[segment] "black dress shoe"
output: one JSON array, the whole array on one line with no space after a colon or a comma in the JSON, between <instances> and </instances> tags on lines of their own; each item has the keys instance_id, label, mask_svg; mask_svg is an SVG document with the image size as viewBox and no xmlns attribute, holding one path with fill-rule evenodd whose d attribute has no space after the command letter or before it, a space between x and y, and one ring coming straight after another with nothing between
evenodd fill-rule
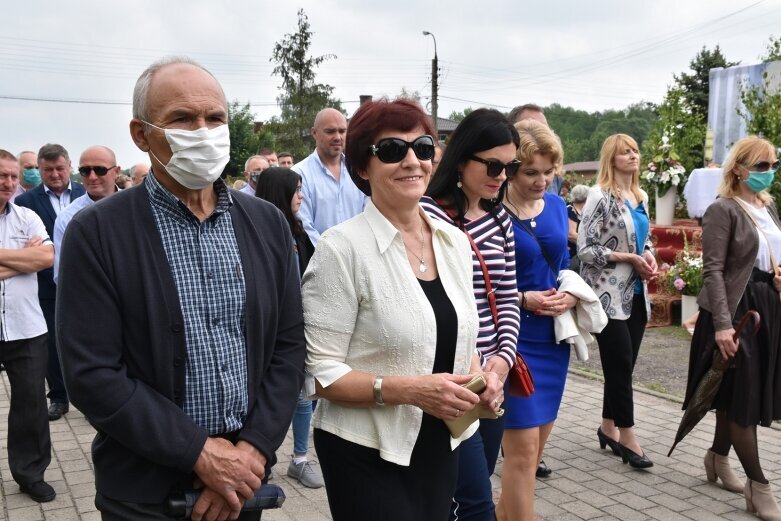
<instances>
[{"instance_id":1,"label":"black dress shoe","mask_svg":"<svg viewBox=\"0 0 781 521\"><path fill-rule=\"evenodd\" d=\"M536 477L541 478L547 478L552 474L552 470L547 466L543 460L541 460L538 465L536 472Z\"/></svg>"},{"instance_id":2,"label":"black dress shoe","mask_svg":"<svg viewBox=\"0 0 781 521\"><path fill-rule=\"evenodd\" d=\"M69 404L66 402L52 402L48 409L48 415L49 421L55 421L61 418L65 414L69 411Z\"/></svg>"},{"instance_id":3,"label":"black dress shoe","mask_svg":"<svg viewBox=\"0 0 781 521\"><path fill-rule=\"evenodd\" d=\"M613 454L617 456L622 456L619 448L619 442L613 439L608 436L602 431L600 426L597 431L600 448L604 449L609 446Z\"/></svg>"},{"instance_id":4,"label":"black dress shoe","mask_svg":"<svg viewBox=\"0 0 781 521\"><path fill-rule=\"evenodd\" d=\"M623 464L629 463L630 466L634 468L648 468L653 467L653 463L645 454L639 455L619 442L619 446L621 453Z\"/></svg>"},{"instance_id":5,"label":"black dress shoe","mask_svg":"<svg viewBox=\"0 0 781 521\"><path fill-rule=\"evenodd\" d=\"M49 502L55 499L56 493L50 485L44 481L39 481L28 485L20 484L20 488L23 493L27 494L35 501L40 503Z\"/></svg>"}]
</instances>

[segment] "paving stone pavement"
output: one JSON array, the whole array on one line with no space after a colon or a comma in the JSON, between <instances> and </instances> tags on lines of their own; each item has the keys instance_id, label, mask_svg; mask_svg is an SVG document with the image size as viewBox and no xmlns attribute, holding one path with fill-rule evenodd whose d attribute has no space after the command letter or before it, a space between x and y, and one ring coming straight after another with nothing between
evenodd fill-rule
<instances>
[{"instance_id":1,"label":"paving stone pavement","mask_svg":"<svg viewBox=\"0 0 781 521\"><path fill-rule=\"evenodd\" d=\"M559 418L544 453L545 462L555 471L551 477L537 482L536 507L539 516L549 521L590 520L675 520L758 519L745 512L745 502L742 495L729 492L706 481L701 460L710 443L714 421L710 413L676 450L671 458L666 457L681 415L679 404L652 395L635 393L637 429L643 448L656 465L647 471L634 470L606 450L600 450L596 438L602 400L602 383L570 374ZM100 519L93 502L94 484L90 446L94 432L81 413L73 409L63 419L50 423L54 456L45 477L58 493L57 500L39 505L22 494L10 475L6 449L7 429L6 420L0 421L0 458L1 496L0 521L91 521ZM307 489L285 475L289 456L292 451L292 434L288 433L279 455L272 482L281 485L288 497L282 509L264 512L263 521L322 521L331 519L324 489ZM781 430L759 428L760 451L766 475L774 486L777 499L781 488ZM9 406L9 385L4 372L0 385L0 418L6 418ZM500 493L501 458L493 479L495 495ZM745 477L733 453L730 460L740 476Z\"/></svg>"}]
</instances>

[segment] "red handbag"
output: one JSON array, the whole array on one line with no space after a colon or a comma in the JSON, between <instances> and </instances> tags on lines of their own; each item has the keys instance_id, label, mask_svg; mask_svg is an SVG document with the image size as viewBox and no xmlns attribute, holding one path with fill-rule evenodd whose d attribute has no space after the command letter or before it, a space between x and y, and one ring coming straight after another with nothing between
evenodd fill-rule
<instances>
[{"instance_id":1,"label":"red handbag","mask_svg":"<svg viewBox=\"0 0 781 521\"><path fill-rule=\"evenodd\" d=\"M516 349L516 357L515 362L508 375L508 392L511 396L518 397L528 397L535 391L533 378L530 369L521 354ZM461 227L468 239L475 255L478 260L482 270L485 282L487 297L493 318L494 324L498 332L498 313L494 291L491 284L488 270L482 255L469 233ZM436 201L448 214L456 222L456 216L452 211L439 201Z\"/></svg>"},{"instance_id":2,"label":"red handbag","mask_svg":"<svg viewBox=\"0 0 781 521\"><path fill-rule=\"evenodd\" d=\"M511 369L508 376L508 392L511 396L518 397L529 397L535 390L533 376L521 354L516 352L516 360L514 365Z\"/></svg>"}]
</instances>

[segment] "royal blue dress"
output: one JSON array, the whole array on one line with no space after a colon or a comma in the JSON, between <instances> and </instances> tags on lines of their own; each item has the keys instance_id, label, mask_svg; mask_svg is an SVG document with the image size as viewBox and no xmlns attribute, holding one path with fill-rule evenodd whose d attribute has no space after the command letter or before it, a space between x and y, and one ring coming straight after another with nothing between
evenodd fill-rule
<instances>
[{"instance_id":1,"label":"royal blue dress","mask_svg":"<svg viewBox=\"0 0 781 521\"><path fill-rule=\"evenodd\" d=\"M525 309L521 309L521 324L517 348L526 361L534 377L535 391L529 398L517 398L506 395L504 404L506 423L506 428L530 428L545 425L556 419L564 391L570 354L570 344L555 342L553 317L540 317ZM564 201L558 196L546 193L544 197L545 206L542 212L533 219L537 226L532 227L529 219L523 220L525 228L517 216L512 217L515 240L517 282L519 291L542 291L557 287L557 274L551 268L540 248L541 243L548 258L557 270L568 269L570 261L567 242L568 222L567 210ZM531 230L539 241L534 239L527 230Z\"/></svg>"}]
</instances>

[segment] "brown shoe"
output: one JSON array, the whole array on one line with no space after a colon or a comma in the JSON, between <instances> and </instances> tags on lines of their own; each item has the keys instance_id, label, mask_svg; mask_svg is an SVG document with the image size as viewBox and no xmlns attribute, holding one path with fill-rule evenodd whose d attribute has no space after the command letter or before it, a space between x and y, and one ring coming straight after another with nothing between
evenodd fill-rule
<instances>
[{"instance_id":1,"label":"brown shoe","mask_svg":"<svg viewBox=\"0 0 781 521\"><path fill-rule=\"evenodd\" d=\"M715 482L720 479L727 490L735 492L743 492L744 488L744 484L730 467L728 456L724 456L717 454L708 449L704 458L704 464L708 481Z\"/></svg>"},{"instance_id":2,"label":"brown shoe","mask_svg":"<svg viewBox=\"0 0 781 521\"><path fill-rule=\"evenodd\" d=\"M749 513L755 513L764 521L781 521L781 510L778 505L769 484L764 484L748 479L745 485L744 493L746 501L746 508Z\"/></svg>"}]
</instances>

